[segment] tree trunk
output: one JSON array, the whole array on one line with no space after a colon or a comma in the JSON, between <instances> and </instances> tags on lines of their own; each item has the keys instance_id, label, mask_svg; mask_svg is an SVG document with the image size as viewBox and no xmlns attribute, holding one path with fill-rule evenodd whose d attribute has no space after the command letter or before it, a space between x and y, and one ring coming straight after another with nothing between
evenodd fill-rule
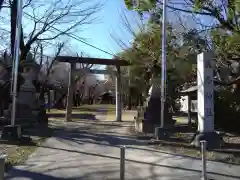
<instances>
[{"instance_id":1,"label":"tree trunk","mask_svg":"<svg viewBox=\"0 0 240 180\"><path fill-rule=\"evenodd\" d=\"M0 0L0 9L1 11L2 7L4 0Z\"/></svg>"},{"instance_id":2,"label":"tree trunk","mask_svg":"<svg viewBox=\"0 0 240 180\"><path fill-rule=\"evenodd\" d=\"M51 103L52 105L51 101L50 90L48 88L47 92L48 102L48 112L50 112L51 108Z\"/></svg>"}]
</instances>

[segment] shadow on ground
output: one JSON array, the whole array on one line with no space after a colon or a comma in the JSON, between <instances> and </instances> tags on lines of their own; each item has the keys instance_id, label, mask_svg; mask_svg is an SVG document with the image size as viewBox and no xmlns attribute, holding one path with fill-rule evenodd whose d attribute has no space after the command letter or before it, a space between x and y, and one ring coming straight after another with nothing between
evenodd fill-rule
<instances>
[{"instance_id":1,"label":"shadow on ground","mask_svg":"<svg viewBox=\"0 0 240 180\"><path fill-rule=\"evenodd\" d=\"M16 168L12 169L11 174L10 172L6 178L5 176L5 180L7 180L23 178L26 180L25 178L27 178L27 180L86 180L90 180L91 176L91 172L90 174L86 173L86 174L80 177L65 178L61 177L56 177L49 175L41 173L35 172L31 172L27 170L19 169L14 169ZM106 176L111 173L113 173L110 171L101 171L97 172L99 176L103 175Z\"/></svg>"},{"instance_id":2,"label":"shadow on ground","mask_svg":"<svg viewBox=\"0 0 240 180\"><path fill-rule=\"evenodd\" d=\"M70 116L74 119L79 120L83 119L81 120L97 120L96 117L96 115L95 114L87 113L81 113L77 114L73 114ZM66 115L62 113L49 113L48 116L50 118L64 118Z\"/></svg>"},{"instance_id":3,"label":"shadow on ground","mask_svg":"<svg viewBox=\"0 0 240 180\"><path fill-rule=\"evenodd\" d=\"M48 175L41 173L26 171L28 170L13 169L12 173L14 173L14 175L9 174L5 179L6 180L19 179L24 178L24 180L67 180L95 180L92 176L93 173L86 173L83 175L79 177L72 177L66 178L60 177L56 177L49 175ZM95 176L99 178L97 179L103 179L99 177L105 177L104 180L118 180L121 178L106 178L110 175L114 173L119 174L119 171L112 171L107 170L103 171L100 171L94 172ZM153 174L147 177L141 178L136 175L135 174L136 178L131 178L131 180L143 180L147 179L152 180L157 180L159 176L155 174ZM187 180L192 180L199 179L200 177L200 175L192 175L184 177ZM171 179L171 176L167 176L163 174L162 177L165 178ZM176 180L182 180L182 177L178 178L177 177L173 179ZM211 180L216 180L214 179L208 179Z\"/></svg>"},{"instance_id":4,"label":"shadow on ground","mask_svg":"<svg viewBox=\"0 0 240 180\"><path fill-rule=\"evenodd\" d=\"M81 110L83 112L87 112L85 111L90 112L106 112L109 110L106 108L97 108L83 107L74 107L71 109L76 110L78 110L81 114Z\"/></svg>"}]
</instances>

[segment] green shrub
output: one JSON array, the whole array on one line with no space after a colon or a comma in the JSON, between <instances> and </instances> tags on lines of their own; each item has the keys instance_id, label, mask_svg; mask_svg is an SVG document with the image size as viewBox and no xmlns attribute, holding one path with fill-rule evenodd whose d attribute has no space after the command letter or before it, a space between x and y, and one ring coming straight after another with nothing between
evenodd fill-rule
<instances>
[{"instance_id":1,"label":"green shrub","mask_svg":"<svg viewBox=\"0 0 240 180\"><path fill-rule=\"evenodd\" d=\"M225 88L224 90L223 88L215 92L215 103L214 101L215 107L214 106L215 110L215 126L218 128L225 129L237 132L240 132L240 104L239 93L233 93L228 89Z\"/></svg>"}]
</instances>

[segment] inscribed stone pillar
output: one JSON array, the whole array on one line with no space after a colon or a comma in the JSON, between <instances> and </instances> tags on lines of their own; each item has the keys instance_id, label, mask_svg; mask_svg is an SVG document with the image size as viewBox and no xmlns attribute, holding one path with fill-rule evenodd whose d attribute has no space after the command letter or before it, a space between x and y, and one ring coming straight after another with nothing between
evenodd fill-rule
<instances>
[{"instance_id":1,"label":"inscribed stone pillar","mask_svg":"<svg viewBox=\"0 0 240 180\"><path fill-rule=\"evenodd\" d=\"M202 53L198 55L197 62L197 82L198 88L197 95L198 117L198 132L195 137L193 142L191 143L200 148L200 143L203 139L207 141L207 148L216 148L220 146L222 142L222 138L219 135L219 134L214 131L214 98L213 94L214 92L213 71L210 61L211 61L213 57L211 53Z\"/></svg>"},{"instance_id":2,"label":"inscribed stone pillar","mask_svg":"<svg viewBox=\"0 0 240 180\"><path fill-rule=\"evenodd\" d=\"M197 64L197 79L198 89L197 93L198 103L198 130L200 133L204 133L213 132L214 130L214 110L213 95L214 91L213 76L213 70L210 63L211 59L212 58L210 53L202 53L198 55Z\"/></svg>"}]
</instances>

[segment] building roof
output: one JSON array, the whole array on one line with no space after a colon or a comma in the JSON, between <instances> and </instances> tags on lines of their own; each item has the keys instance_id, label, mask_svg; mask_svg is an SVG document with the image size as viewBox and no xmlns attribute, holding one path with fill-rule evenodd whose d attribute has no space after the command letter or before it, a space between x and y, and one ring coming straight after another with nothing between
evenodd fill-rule
<instances>
[{"instance_id":1,"label":"building roof","mask_svg":"<svg viewBox=\"0 0 240 180\"><path fill-rule=\"evenodd\" d=\"M198 88L197 85L193 86L179 92L184 94L191 93L197 91Z\"/></svg>"},{"instance_id":2,"label":"building roof","mask_svg":"<svg viewBox=\"0 0 240 180\"><path fill-rule=\"evenodd\" d=\"M179 92L180 94L187 95L192 93L196 93L198 89L198 87L199 86L195 85L193 86L192 86L186 89ZM219 87L218 86L214 86L214 89L215 91L219 89Z\"/></svg>"}]
</instances>

